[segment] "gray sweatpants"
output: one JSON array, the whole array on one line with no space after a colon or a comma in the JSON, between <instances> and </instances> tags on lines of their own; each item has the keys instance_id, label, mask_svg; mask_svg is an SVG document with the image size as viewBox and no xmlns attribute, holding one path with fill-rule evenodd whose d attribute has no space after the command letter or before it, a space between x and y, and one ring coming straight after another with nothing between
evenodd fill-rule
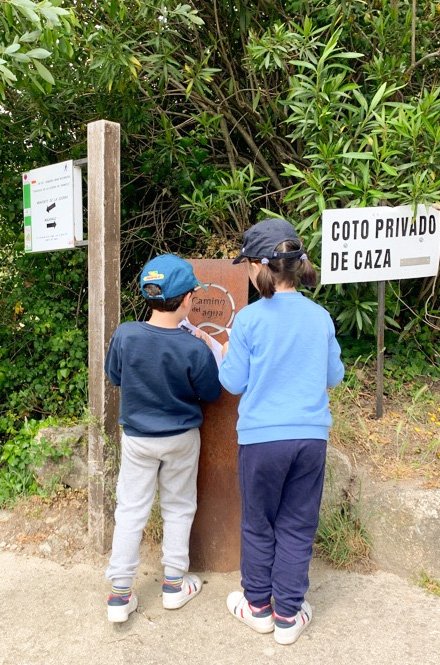
<instances>
[{"instance_id":1,"label":"gray sweatpants","mask_svg":"<svg viewBox=\"0 0 440 665\"><path fill-rule=\"evenodd\" d=\"M200 434L198 429L192 429L182 434L160 438L122 436L121 462L117 486L115 518L112 551L106 576L116 586L131 586L139 564L140 546L144 529L147 523L158 486L163 525L162 562L165 576L181 576L189 570L189 543L190 533L197 505L197 476L200 447Z\"/></svg>"}]
</instances>

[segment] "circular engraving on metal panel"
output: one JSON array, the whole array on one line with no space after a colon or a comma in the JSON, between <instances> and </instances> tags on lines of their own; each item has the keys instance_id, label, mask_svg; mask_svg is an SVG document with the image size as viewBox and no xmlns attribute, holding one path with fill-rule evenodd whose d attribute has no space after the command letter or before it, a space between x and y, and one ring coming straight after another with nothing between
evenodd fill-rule
<instances>
[{"instance_id":1,"label":"circular engraving on metal panel","mask_svg":"<svg viewBox=\"0 0 440 665\"><path fill-rule=\"evenodd\" d=\"M190 317L191 322L199 328L213 336L219 335L231 327L235 314L235 303L231 293L223 286L211 282L204 284L206 290L200 287L195 289Z\"/></svg>"}]
</instances>

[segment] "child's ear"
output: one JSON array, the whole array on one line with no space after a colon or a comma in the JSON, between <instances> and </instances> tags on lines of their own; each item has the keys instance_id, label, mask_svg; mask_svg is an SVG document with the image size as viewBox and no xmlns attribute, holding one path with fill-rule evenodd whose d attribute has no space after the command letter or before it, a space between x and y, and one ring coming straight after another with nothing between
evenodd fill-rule
<instances>
[{"instance_id":1,"label":"child's ear","mask_svg":"<svg viewBox=\"0 0 440 665\"><path fill-rule=\"evenodd\" d=\"M193 292L191 291L192 292L188 292L184 297L182 304L186 307L190 304L192 300Z\"/></svg>"}]
</instances>

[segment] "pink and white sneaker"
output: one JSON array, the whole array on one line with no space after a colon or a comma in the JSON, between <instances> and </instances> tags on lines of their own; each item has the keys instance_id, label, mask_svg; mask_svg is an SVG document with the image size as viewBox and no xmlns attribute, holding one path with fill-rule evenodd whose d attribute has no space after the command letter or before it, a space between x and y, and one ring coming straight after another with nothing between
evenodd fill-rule
<instances>
[{"instance_id":1,"label":"pink and white sneaker","mask_svg":"<svg viewBox=\"0 0 440 665\"><path fill-rule=\"evenodd\" d=\"M268 633L274 631L274 621L272 615L272 607L269 605L259 610L252 607L244 596L243 592L238 591L229 593L227 599L227 607L231 614L254 630L259 633Z\"/></svg>"},{"instance_id":2,"label":"pink and white sneaker","mask_svg":"<svg viewBox=\"0 0 440 665\"><path fill-rule=\"evenodd\" d=\"M300 636L302 632L306 629L312 618L312 609L310 605L307 601L304 601L299 611L292 617L281 617L275 614L274 627L274 638L277 643L284 645L293 644Z\"/></svg>"}]
</instances>

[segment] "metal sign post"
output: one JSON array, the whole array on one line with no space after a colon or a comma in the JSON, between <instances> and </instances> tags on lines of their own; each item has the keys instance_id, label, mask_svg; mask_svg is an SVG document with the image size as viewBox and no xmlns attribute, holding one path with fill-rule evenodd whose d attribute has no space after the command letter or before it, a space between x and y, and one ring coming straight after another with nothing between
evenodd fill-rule
<instances>
[{"instance_id":1,"label":"metal sign post","mask_svg":"<svg viewBox=\"0 0 440 665\"><path fill-rule=\"evenodd\" d=\"M378 282L378 302L377 325L377 357L376 380L376 418L381 418L383 414L383 409L384 361L384 327L385 305L385 282L383 281Z\"/></svg>"}]
</instances>

